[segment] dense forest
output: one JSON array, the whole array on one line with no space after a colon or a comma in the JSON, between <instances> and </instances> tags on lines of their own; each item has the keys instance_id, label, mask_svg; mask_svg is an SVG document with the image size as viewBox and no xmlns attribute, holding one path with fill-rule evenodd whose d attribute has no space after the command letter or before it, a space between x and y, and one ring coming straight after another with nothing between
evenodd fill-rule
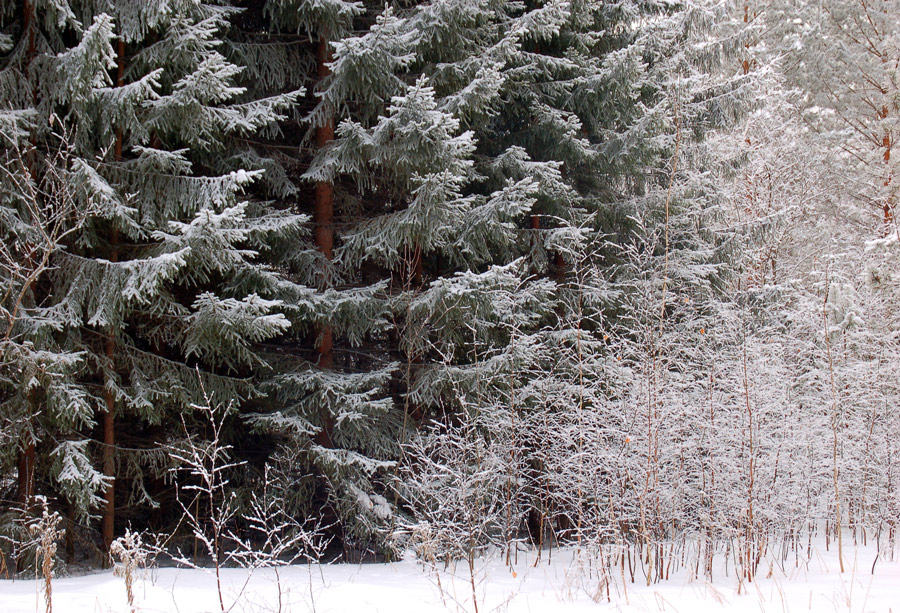
<instances>
[{"instance_id":1,"label":"dense forest","mask_svg":"<svg viewBox=\"0 0 900 613\"><path fill-rule=\"evenodd\" d=\"M132 531L186 564L230 564L265 554L280 559L395 559L409 551L431 562L575 543L584 549L612 543L642 559L648 580L664 578L676 544L691 541L701 575L717 551L733 547L742 573L751 578L767 548L802 549L813 533L894 547L900 515L900 232L892 150L900 108L900 2L705 0L6 0L0 11L0 575L34 570L35 522L54 514L62 530L59 564L106 566L111 547Z\"/></svg>"}]
</instances>

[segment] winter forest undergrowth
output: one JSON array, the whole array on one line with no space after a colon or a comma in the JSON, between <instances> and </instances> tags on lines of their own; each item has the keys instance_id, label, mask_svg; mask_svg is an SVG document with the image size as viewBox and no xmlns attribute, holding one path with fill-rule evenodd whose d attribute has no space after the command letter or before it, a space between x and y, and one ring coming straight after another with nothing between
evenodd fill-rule
<instances>
[{"instance_id":1,"label":"winter forest undergrowth","mask_svg":"<svg viewBox=\"0 0 900 613\"><path fill-rule=\"evenodd\" d=\"M742 589L772 577L772 560L823 553L845 581L895 565L900 514L900 233L893 144L900 111L900 0L395 0L6 0L0 11L0 579L40 578L49 596L56 576L116 567L129 589L143 566L204 568L215 576L216 610L228 610L229 578L253 568L270 578L328 562L385 562L384 573L419 565L415 581L470 581L464 608L477 607L478 573L524 572L517 556L569 555L553 572L594 578L592 583L658 585L672 573L708 583L724 562ZM540 589L568 590L557 575Z\"/></svg>"}]
</instances>

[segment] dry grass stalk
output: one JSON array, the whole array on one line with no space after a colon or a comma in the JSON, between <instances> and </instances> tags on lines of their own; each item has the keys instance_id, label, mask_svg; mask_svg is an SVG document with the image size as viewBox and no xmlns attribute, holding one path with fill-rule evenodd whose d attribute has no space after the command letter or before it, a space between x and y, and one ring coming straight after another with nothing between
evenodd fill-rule
<instances>
[{"instance_id":1,"label":"dry grass stalk","mask_svg":"<svg viewBox=\"0 0 900 613\"><path fill-rule=\"evenodd\" d=\"M36 573L43 578L46 613L52 613L52 578L57 548L57 542L63 535L65 531L58 527L62 519L57 512L50 513L46 499L42 497L37 497L42 506L42 515L30 525L29 529L32 535L37 537L37 554L35 559L36 567ZM40 564L39 570L36 565Z\"/></svg>"}]
</instances>

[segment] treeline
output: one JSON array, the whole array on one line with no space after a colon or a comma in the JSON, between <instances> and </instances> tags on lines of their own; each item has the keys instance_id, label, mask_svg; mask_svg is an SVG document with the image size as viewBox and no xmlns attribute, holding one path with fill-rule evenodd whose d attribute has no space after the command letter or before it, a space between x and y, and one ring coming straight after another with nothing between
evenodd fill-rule
<instances>
[{"instance_id":1,"label":"treeline","mask_svg":"<svg viewBox=\"0 0 900 613\"><path fill-rule=\"evenodd\" d=\"M193 547L209 531L215 558L251 545L263 491L282 528L322 536L343 559L414 551L425 559L468 558L490 546L511 553L524 544L637 547L658 579L671 543L697 542L697 564L736 542L748 578L774 542L798 546L814 530L893 543L898 512L898 242L891 151L899 92L890 66L890 11L840 5L862 32L851 32L814 7L705 2L444 0L409 2L27 0L0 7L0 334L0 563L23 570L34 544L27 525L45 503L65 519L65 559L103 565L112 541L128 529L170 535L166 548Z\"/></svg>"}]
</instances>

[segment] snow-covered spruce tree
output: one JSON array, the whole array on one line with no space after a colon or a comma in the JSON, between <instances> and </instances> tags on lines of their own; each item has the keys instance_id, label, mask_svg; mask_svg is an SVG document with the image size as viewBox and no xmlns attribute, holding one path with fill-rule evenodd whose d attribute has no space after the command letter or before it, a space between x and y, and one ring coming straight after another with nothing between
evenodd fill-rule
<instances>
[{"instance_id":1,"label":"snow-covered spruce tree","mask_svg":"<svg viewBox=\"0 0 900 613\"><path fill-rule=\"evenodd\" d=\"M202 399L196 366L210 397L218 401L245 398L252 392L249 376L260 363L251 344L282 332L289 326L276 301L260 299L255 290L276 283L274 273L258 263L257 255L273 236L297 235L305 219L239 200L242 190L263 173L238 168L222 175L217 162L233 138L273 126L297 94L287 94L261 100L238 100L245 91L234 82L241 70L218 51L234 8L192 2L120 3L71 1L46 6L25 2L3 17L16 37L3 62L3 88L28 117L27 135L20 138L35 145L34 159L53 159L61 133L71 140L71 151L56 172L78 210L93 213L53 248L49 269L28 290L34 296L21 308L7 337L57 363L70 355L68 370L53 376L56 386L11 376L3 396L4 415L28 414L16 439L20 458L32 458L33 472L20 470L20 489L32 490L37 481L82 521L102 510L104 548L115 531L115 509L131 509L135 503L155 505L166 461L158 448L174 415L187 412ZM25 210L20 197L5 188L8 210ZM29 252L28 236L16 236L19 251ZM4 458L4 472L11 469L13 458ZM22 231L9 216L9 231ZM35 163L36 181L46 175ZM13 360L15 370L27 363Z\"/></svg>"},{"instance_id":2,"label":"snow-covered spruce tree","mask_svg":"<svg viewBox=\"0 0 900 613\"><path fill-rule=\"evenodd\" d=\"M335 121L353 109L372 114L400 81L393 74L395 21L375 22L375 15L358 3L269 2L249 10L244 20L238 20L240 36L231 53L257 59L251 72L274 77L251 85L255 90L275 94L298 69L309 93L294 112L301 120L300 128L285 135L292 148L283 147L284 137L255 141L254 146L281 169L268 175L283 177L282 186L263 186L266 194L309 214L312 230L301 240L279 241L271 254L290 278L268 287L267 297L283 301L292 329L278 341L269 357L275 368L263 386L270 398L249 417L254 431L272 434L272 445L284 447L272 457L292 457L291 466L277 466L293 479L290 513L297 517L322 517L340 538L338 544L372 546L377 524L385 522L387 502L369 496L375 492L372 482L396 455L397 418L392 417L394 406L387 389L394 369L390 360L352 349L390 327L385 281L334 264L335 226L351 204L342 185L331 177L303 177L314 155L332 141ZM332 52L347 38L362 41L343 69L331 66ZM389 75L375 84L360 79L367 71L375 75L382 69ZM353 38L350 31L371 26L370 35Z\"/></svg>"},{"instance_id":3,"label":"snow-covered spruce tree","mask_svg":"<svg viewBox=\"0 0 900 613\"><path fill-rule=\"evenodd\" d=\"M2 528L11 546L17 569L24 568L23 533L15 528L24 526L35 499L39 442L47 433L44 423L66 431L91 419L88 390L74 380L74 373L83 365L84 354L58 345L53 333L62 327L58 317L42 308L54 256L91 215L92 203L79 204L69 172L77 161L72 133L53 115L39 115L37 89L39 48L33 6L24 6L20 15L4 10L4 22L19 18L18 37L6 36L3 46L2 80L4 93L2 144L4 170L0 179L2 190L2 264L4 330L0 368L3 429L7 440L3 447L4 500L15 501L15 506L4 507ZM84 440L44 450L44 470L51 460L49 450L67 463L62 472L64 479L84 479L86 486L80 501L87 504L104 483L101 475L83 460ZM38 146L36 133L44 134L48 147Z\"/></svg>"},{"instance_id":4,"label":"snow-covered spruce tree","mask_svg":"<svg viewBox=\"0 0 900 613\"><path fill-rule=\"evenodd\" d=\"M4 330L0 353L3 410L0 414L4 454L3 465L8 469L15 465L15 478L6 482L13 485L7 498L12 504L2 510L2 533L12 550L3 551L5 559L14 561L17 567L24 568L27 540L25 514L34 501L36 452L35 417L39 413L38 398L50 410L63 412L73 406L83 409L88 390L73 381L73 375L81 365L83 355L76 351L57 350L46 329L35 329L32 334L21 334L20 324L30 322L38 289L52 267L51 258L69 236L78 230L90 211L77 206L64 170L71 160L71 143L66 134L53 133L56 149L49 152L39 150L26 140L32 114L15 110L4 111L2 190L3 247L0 251L0 276L3 280L4 294L0 311L4 316Z\"/></svg>"}]
</instances>

